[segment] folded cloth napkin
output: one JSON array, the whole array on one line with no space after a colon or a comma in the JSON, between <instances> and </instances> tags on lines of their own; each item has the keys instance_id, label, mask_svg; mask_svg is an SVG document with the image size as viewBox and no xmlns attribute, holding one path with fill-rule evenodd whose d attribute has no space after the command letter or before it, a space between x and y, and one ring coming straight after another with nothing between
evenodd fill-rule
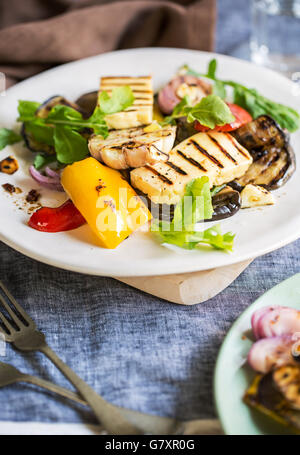
<instances>
[{"instance_id":1,"label":"folded cloth napkin","mask_svg":"<svg viewBox=\"0 0 300 455\"><path fill-rule=\"evenodd\" d=\"M57 0L53 3L42 0L28 0L24 3L17 0L0 0L0 71L6 74L7 87L20 80L56 65L105 52L117 49L153 46L164 46L208 50L212 50L214 43L215 17L215 0L179 0L175 1L143 0L92 0Z\"/></svg>"}]
</instances>

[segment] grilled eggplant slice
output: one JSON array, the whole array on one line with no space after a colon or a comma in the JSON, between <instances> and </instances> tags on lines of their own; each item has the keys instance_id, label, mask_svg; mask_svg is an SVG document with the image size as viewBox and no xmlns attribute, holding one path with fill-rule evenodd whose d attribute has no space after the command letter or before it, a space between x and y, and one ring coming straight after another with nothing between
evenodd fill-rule
<instances>
[{"instance_id":1,"label":"grilled eggplant slice","mask_svg":"<svg viewBox=\"0 0 300 455\"><path fill-rule=\"evenodd\" d=\"M241 198L239 192L235 190L228 186L226 186L220 191L212 197L212 201L214 212L211 220L206 221L215 221L224 219L230 217L236 213L240 209L241 205Z\"/></svg>"},{"instance_id":2,"label":"grilled eggplant slice","mask_svg":"<svg viewBox=\"0 0 300 455\"><path fill-rule=\"evenodd\" d=\"M262 186L269 190L273 190L278 188L284 184L292 175L296 169L294 152L289 143L289 137L270 116L263 115L243 126L231 133L249 152L253 158L253 162L245 174L241 177L233 182L233 186L242 188L248 184L253 184Z\"/></svg>"},{"instance_id":3,"label":"grilled eggplant slice","mask_svg":"<svg viewBox=\"0 0 300 455\"><path fill-rule=\"evenodd\" d=\"M186 117L182 117L178 119L177 118L176 123L177 127L176 132L175 146L189 137L194 136L197 132L198 131L194 128L193 123L188 123Z\"/></svg>"},{"instance_id":4,"label":"grilled eggplant slice","mask_svg":"<svg viewBox=\"0 0 300 455\"><path fill-rule=\"evenodd\" d=\"M55 153L54 148L53 146L47 145L48 144L38 142L33 136L30 131L26 128L25 123L23 123L21 129L21 134L24 140L26 147L33 152L35 152L44 153L48 155L53 154Z\"/></svg>"},{"instance_id":5,"label":"grilled eggplant slice","mask_svg":"<svg viewBox=\"0 0 300 455\"><path fill-rule=\"evenodd\" d=\"M281 393L274 385L272 372L265 375L256 375L254 381L244 395L244 402L251 407L271 418L277 422L287 427L290 427L295 432L300 434L300 411L291 408L289 403Z\"/></svg>"},{"instance_id":6,"label":"grilled eggplant slice","mask_svg":"<svg viewBox=\"0 0 300 455\"><path fill-rule=\"evenodd\" d=\"M57 105L62 105L70 107L82 113L82 111L80 107L75 103L69 101L65 98L64 97L59 95L55 95L46 100L36 111L36 115L41 118L47 118L51 109Z\"/></svg>"},{"instance_id":7,"label":"grilled eggplant slice","mask_svg":"<svg viewBox=\"0 0 300 455\"><path fill-rule=\"evenodd\" d=\"M95 109L97 104L98 95L98 91L94 91L83 94L74 102L81 108L84 118L87 118L91 116Z\"/></svg>"}]
</instances>

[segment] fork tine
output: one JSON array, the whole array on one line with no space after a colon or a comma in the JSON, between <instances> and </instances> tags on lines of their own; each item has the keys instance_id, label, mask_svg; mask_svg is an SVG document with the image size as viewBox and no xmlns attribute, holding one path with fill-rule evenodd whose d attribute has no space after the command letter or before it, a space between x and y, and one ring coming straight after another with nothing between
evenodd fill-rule
<instances>
[{"instance_id":1,"label":"fork tine","mask_svg":"<svg viewBox=\"0 0 300 455\"><path fill-rule=\"evenodd\" d=\"M5 309L9 314L11 318L14 322L16 325L18 329L24 324L18 317L14 311L13 311L4 298L0 295L0 301ZM5 317L2 312L2 315L7 321L6 317Z\"/></svg>"},{"instance_id":2,"label":"fork tine","mask_svg":"<svg viewBox=\"0 0 300 455\"><path fill-rule=\"evenodd\" d=\"M33 321L18 303L10 293L4 284L0 280L0 287L3 291L10 303L15 307L18 312L29 325L35 326L35 324ZM24 325L24 323L12 309L7 303L4 298L0 295L0 299L6 310L10 315L13 320L16 324L20 324Z\"/></svg>"},{"instance_id":3,"label":"fork tine","mask_svg":"<svg viewBox=\"0 0 300 455\"><path fill-rule=\"evenodd\" d=\"M0 312L0 319L2 322L5 328L12 334L15 330L11 325L10 323L4 315L4 314ZM0 332L4 334L5 335L7 335L1 328L0 326Z\"/></svg>"}]
</instances>

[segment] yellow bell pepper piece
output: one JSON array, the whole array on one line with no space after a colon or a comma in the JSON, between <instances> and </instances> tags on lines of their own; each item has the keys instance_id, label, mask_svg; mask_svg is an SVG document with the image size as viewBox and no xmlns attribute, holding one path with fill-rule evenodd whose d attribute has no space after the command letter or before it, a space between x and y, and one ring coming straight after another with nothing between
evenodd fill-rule
<instances>
[{"instance_id":1,"label":"yellow bell pepper piece","mask_svg":"<svg viewBox=\"0 0 300 455\"><path fill-rule=\"evenodd\" d=\"M61 182L65 190L77 208L81 213L100 241L100 245L107 248L115 248L134 231L151 219L151 215L145 204L141 200L133 189L117 170L112 169L99 163L96 159L90 157L80 161L76 162L66 167L63 172L61 178Z\"/></svg>"}]
</instances>

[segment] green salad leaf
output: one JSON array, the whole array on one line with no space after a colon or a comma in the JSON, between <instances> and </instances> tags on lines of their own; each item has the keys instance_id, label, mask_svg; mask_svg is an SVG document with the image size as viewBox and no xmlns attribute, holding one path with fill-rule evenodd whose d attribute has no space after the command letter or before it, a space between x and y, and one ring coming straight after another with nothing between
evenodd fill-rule
<instances>
[{"instance_id":1,"label":"green salad leaf","mask_svg":"<svg viewBox=\"0 0 300 455\"><path fill-rule=\"evenodd\" d=\"M229 123L234 122L235 118L227 104L217 95L209 95L203 98L202 98L200 102L188 110L187 121L190 123L196 120L203 125L208 127L212 129L218 125L223 125Z\"/></svg>"},{"instance_id":2,"label":"green salad leaf","mask_svg":"<svg viewBox=\"0 0 300 455\"><path fill-rule=\"evenodd\" d=\"M60 163L67 164L71 164L76 161L79 161L85 158L88 154L88 148L86 139L79 134L78 132L68 128L65 128L61 126L57 126L55 129L54 138L55 149L57 158Z\"/></svg>"},{"instance_id":3,"label":"green salad leaf","mask_svg":"<svg viewBox=\"0 0 300 455\"><path fill-rule=\"evenodd\" d=\"M176 118L187 117L187 122L191 123L196 120L203 125L212 129L218 125L224 125L228 123L234 122L235 118L231 112L228 106L219 96L212 94L201 99L201 101L194 106L190 106L190 103L188 97L184 97L178 105L174 109L172 114L164 119L163 124L175 123Z\"/></svg>"},{"instance_id":4,"label":"green salad leaf","mask_svg":"<svg viewBox=\"0 0 300 455\"><path fill-rule=\"evenodd\" d=\"M200 232L195 230L195 225L200 221L211 219L213 213L212 200L208 177L204 176L193 180L186 185L185 194L181 202L176 205L172 222L162 221L153 221L151 228L152 232L160 243L172 244L185 249L193 249L198 248L204 244L217 249L231 251L233 247L233 243L235 235L230 232L222 234L219 224Z\"/></svg>"},{"instance_id":5,"label":"green salad leaf","mask_svg":"<svg viewBox=\"0 0 300 455\"><path fill-rule=\"evenodd\" d=\"M34 163L34 167L38 170L42 168L47 165L56 161L56 156L54 155L48 155L39 153L35 156Z\"/></svg>"},{"instance_id":6,"label":"green salad leaf","mask_svg":"<svg viewBox=\"0 0 300 455\"><path fill-rule=\"evenodd\" d=\"M129 86L123 86L113 89L111 96L105 91L101 92L99 96L99 105L102 112L106 114L111 114L122 111L133 104L134 98L133 92Z\"/></svg>"},{"instance_id":7,"label":"green salad leaf","mask_svg":"<svg viewBox=\"0 0 300 455\"><path fill-rule=\"evenodd\" d=\"M7 145L11 145L15 143L19 142L23 139L22 138L19 134L16 133L12 130L5 128L0 128L0 150L4 149Z\"/></svg>"},{"instance_id":8,"label":"green salad leaf","mask_svg":"<svg viewBox=\"0 0 300 455\"><path fill-rule=\"evenodd\" d=\"M18 121L22 121L22 122L35 120L36 116L36 112L37 110L41 105L41 103L35 102L33 101L19 100L18 107L19 116L17 120Z\"/></svg>"},{"instance_id":9,"label":"green salad leaf","mask_svg":"<svg viewBox=\"0 0 300 455\"><path fill-rule=\"evenodd\" d=\"M105 139L108 135L108 127L104 117L108 114L122 111L131 105L135 99L130 86L124 86L113 89L110 97L107 92L102 92L99 98L100 103L89 118L83 118L81 113L69 106L61 105L57 105L52 108L46 118L42 118L37 115L37 110L41 104L36 102L23 100L19 100L18 110L19 114L18 121L24 122L26 131L39 143L54 146L55 152L55 157L58 162L64 164L69 164L82 159L88 155L88 151L87 140L84 135L92 133L101 135ZM35 168L39 169L48 163L54 161L54 159L49 160L45 154L39 154L34 161Z\"/></svg>"},{"instance_id":10,"label":"green salad leaf","mask_svg":"<svg viewBox=\"0 0 300 455\"><path fill-rule=\"evenodd\" d=\"M221 80L216 77L217 63L216 59L212 59L208 65L207 73L203 74L199 73L185 65L184 65L183 69L187 74L191 74L200 77L206 77L214 81L213 93L224 99L226 96L226 87L232 87L233 93L234 103L242 107L250 113L255 118L260 115L269 115L283 128L285 128L292 132L296 131L300 126L300 115L296 110L288 106L272 101L261 94L255 89L249 88L237 82L230 80Z\"/></svg>"}]
</instances>

